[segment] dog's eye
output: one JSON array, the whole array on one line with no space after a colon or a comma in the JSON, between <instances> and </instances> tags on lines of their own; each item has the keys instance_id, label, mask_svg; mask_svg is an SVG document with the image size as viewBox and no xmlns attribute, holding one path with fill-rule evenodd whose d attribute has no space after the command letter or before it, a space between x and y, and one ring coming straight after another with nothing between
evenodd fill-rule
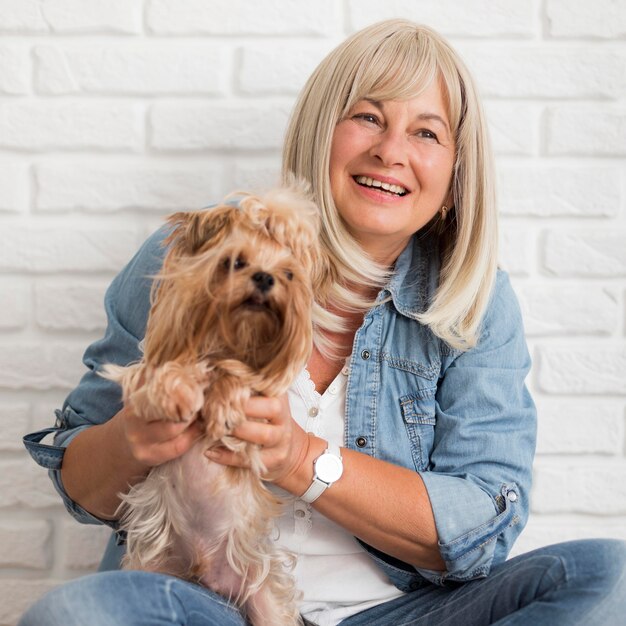
<instances>
[{"instance_id":1,"label":"dog's eye","mask_svg":"<svg viewBox=\"0 0 626 626\"><path fill-rule=\"evenodd\" d=\"M234 262L232 266L234 270L238 270L242 269L247 266L247 264L245 260L241 257L237 257Z\"/></svg>"},{"instance_id":2,"label":"dog's eye","mask_svg":"<svg viewBox=\"0 0 626 626\"><path fill-rule=\"evenodd\" d=\"M286 271L285 273L287 280L291 281L293 278L293 272L289 271Z\"/></svg>"},{"instance_id":3,"label":"dog's eye","mask_svg":"<svg viewBox=\"0 0 626 626\"><path fill-rule=\"evenodd\" d=\"M247 262L242 257L238 257L233 261L229 256L222 261L222 267L226 270L234 269L232 270L238 270L242 269L247 266Z\"/></svg>"}]
</instances>

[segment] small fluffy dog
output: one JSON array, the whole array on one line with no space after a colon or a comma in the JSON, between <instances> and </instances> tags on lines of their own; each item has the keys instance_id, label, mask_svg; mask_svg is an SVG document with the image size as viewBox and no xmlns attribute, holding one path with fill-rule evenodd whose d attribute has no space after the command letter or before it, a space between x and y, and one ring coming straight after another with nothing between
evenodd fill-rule
<instances>
[{"instance_id":1,"label":"small fluffy dog","mask_svg":"<svg viewBox=\"0 0 626 626\"><path fill-rule=\"evenodd\" d=\"M313 295L321 264L318 209L297 190L279 188L261 200L246 194L238 205L225 204L205 211L173 214L168 220L173 229L166 241L168 252L154 286L142 361L127 367L108 366L105 375L121 383L124 403L145 420L203 421L206 435L187 454L152 469L144 481L132 487L120 506L121 528L127 532L127 554L123 567L166 573L200 583L238 604L254 626L275 626L300 624L294 581L288 570L294 558L276 547L271 535L282 504L259 479L263 468L258 447L237 440L229 433L246 419L243 408L251 394L277 396L285 392L310 355L313 335ZM247 454L251 469L224 467L205 458L205 450L220 445Z\"/></svg>"}]
</instances>

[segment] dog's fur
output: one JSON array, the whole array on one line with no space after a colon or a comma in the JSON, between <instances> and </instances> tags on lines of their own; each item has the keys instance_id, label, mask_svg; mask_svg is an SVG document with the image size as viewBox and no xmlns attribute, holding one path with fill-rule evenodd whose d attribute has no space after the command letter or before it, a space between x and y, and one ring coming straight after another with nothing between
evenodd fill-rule
<instances>
[{"instance_id":1,"label":"dog's fur","mask_svg":"<svg viewBox=\"0 0 626 626\"><path fill-rule=\"evenodd\" d=\"M153 468L145 480L131 488L121 504L121 528L127 532L127 554L123 567L166 573L203 584L239 605L255 626L277 626L299 624L294 581L288 570L294 558L277 548L271 534L282 504L259 479L263 468L258 447L231 437L232 429L246 419L243 406L252 393L275 397L285 392L310 355L313 335L313 295L323 262L320 254L318 211L300 192L280 188L262 199L247 195L237 205L225 204L205 211L174 214L169 220L173 230L166 242L168 249L162 270L155 281L142 361L127 367L108 366L105 375L121 383L124 403L145 420L202 421L207 435L183 456ZM227 468L206 459L205 450L218 444L245 454L252 469Z\"/></svg>"}]
</instances>

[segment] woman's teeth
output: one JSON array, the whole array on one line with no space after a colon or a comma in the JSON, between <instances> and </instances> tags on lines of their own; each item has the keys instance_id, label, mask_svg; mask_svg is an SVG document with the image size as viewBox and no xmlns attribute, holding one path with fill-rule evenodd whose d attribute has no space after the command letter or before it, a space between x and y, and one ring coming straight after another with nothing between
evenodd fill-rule
<instances>
[{"instance_id":1,"label":"woman's teeth","mask_svg":"<svg viewBox=\"0 0 626 626\"><path fill-rule=\"evenodd\" d=\"M391 193L402 196L408 192L405 188L398 185L386 183L366 176L356 176L355 180L358 184L370 187L379 188Z\"/></svg>"}]
</instances>

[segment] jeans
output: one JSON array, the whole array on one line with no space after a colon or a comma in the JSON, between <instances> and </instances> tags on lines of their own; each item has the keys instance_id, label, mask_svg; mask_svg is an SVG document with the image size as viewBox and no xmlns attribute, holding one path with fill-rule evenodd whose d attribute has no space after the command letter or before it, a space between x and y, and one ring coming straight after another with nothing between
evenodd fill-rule
<instances>
[{"instance_id":1,"label":"jeans","mask_svg":"<svg viewBox=\"0 0 626 626\"><path fill-rule=\"evenodd\" d=\"M553 545L523 554L494 567L487 578L441 587L428 583L420 589L346 619L341 626L401 626L418 625L455 626L514 625L532 626L587 625L618 626L626 622L626 543L615 540L582 540ZM19 622L19 626L245 626L245 619L226 600L204 588L166 575L135 571L112 571L94 574L68 583L52 591L35 603Z\"/></svg>"}]
</instances>

